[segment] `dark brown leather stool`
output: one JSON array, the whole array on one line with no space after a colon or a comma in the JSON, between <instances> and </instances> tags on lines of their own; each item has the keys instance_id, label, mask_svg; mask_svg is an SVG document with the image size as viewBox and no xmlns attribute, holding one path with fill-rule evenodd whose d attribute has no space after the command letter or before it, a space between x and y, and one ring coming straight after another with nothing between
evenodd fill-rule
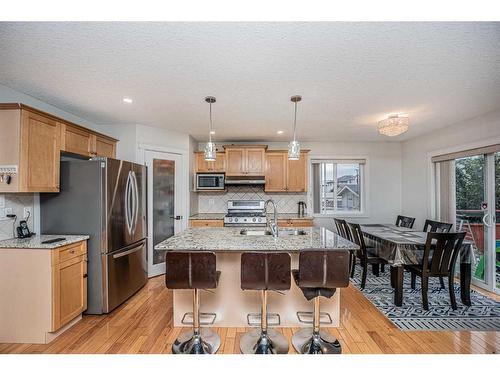
<instances>
[{"instance_id":1,"label":"dark brown leather stool","mask_svg":"<svg viewBox=\"0 0 500 375\"><path fill-rule=\"evenodd\" d=\"M216 258L215 253L195 251L191 252L187 251L166 252L166 286L170 289L193 289L193 330L185 332L177 338L172 346L172 353L177 354L211 354L216 353L220 345L220 338L218 334L213 331L206 328L200 329L199 294L199 289L213 289L217 287L220 275L220 272L216 270Z\"/></svg>"},{"instance_id":2,"label":"dark brown leather stool","mask_svg":"<svg viewBox=\"0 0 500 375\"><path fill-rule=\"evenodd\" d=\"M261 302L260 329L253 330L243 335L240 340L240 349L243 354L288 354L289 346L287 339L280 333L275 330L268 328L267 295L269 290L281 291L290 289L291 279L290 275L291 263L290 254L281 252L248 252L241 255L241 288L244 290L261 290Z\"/></svg>"},{"instance_id":3,"label":"dark brown leather stool","mask_svg":"<svg viewBox=\"0 0 500 375\"><path fill-rule=\"evenodd\" d=\"M335 293L337 288L347 287L349 283L350 252L346 250L331 250L309 249L301 251L299 258L299 269L292 272L295 282L302 291L307 300L314 300L313 321L313 327L301 329L292 336L292 344L297 352L303 354L341 354L341 346L337 339L331 335L325 330L320 330L320 297L331 298Z\"/></svg>"}]
</instances>

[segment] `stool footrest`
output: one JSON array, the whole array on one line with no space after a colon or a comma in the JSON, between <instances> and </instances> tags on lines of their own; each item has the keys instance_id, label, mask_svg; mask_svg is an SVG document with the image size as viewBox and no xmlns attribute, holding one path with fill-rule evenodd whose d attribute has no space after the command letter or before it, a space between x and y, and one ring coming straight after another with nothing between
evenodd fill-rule
<instances>
[{"instance_id":1,"label":"stool footrest","mask_svg":"<svg viewBox=\"0 0 500 375\"><path fill-rule=\"evenodd\" d=\"M200 326L204 326L213 325L215 322L217 316L216 313L201 313L200 311L199 315L200 319ZM182 324L187 325L193 325L194 320L193 318L193 314L192 312L189 312L185 313L181 321Z\"/></svg>"},{"instance_id":2,"label":"stool footrest","mask_svg":"<svg viewBox=\"0 0 500 375\"><path fill-rule=\"evenodd\" d=\"M260 326L261 324L261 314L259 313L251 313L247 314L247 322L249 326ZM268 313L267 316L267 325L270 326L277 326L281 325L281 319L279 314L277 313Z\"/></svg>"},{"instance_id":3,"label":"stool footrest","mask_svg":"<svg viewBox=\"0 0 500 375\"><path fill-rule=\"evenodd\" d=\"M312 324L314 319L314 314L315 313L311 312L298 311L296 314L299 321L299 322L308 324ZM333 321L330 314L326 312L320 312L320 324L331 324L334 322Z\"/></svg>"}]
</instances>

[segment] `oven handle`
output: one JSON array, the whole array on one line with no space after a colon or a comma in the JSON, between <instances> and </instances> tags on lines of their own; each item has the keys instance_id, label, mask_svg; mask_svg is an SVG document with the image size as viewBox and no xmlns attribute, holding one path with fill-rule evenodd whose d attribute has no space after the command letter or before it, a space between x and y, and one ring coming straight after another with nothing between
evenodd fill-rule
<instances>
[{"instance_id":1,"label":"oven handle","mask_svg":"<svg viewBox=\"0 0 500 375\"><path fill-rule=\"evenodd\" d=\"M123 257L131 254L136 252L140 250L144 247L144 242L143 242L140 244L135 246L129 250L124 251L120 253L116 254L113 255L113 259L115 259Z\"/></svg>"}]
</instances>

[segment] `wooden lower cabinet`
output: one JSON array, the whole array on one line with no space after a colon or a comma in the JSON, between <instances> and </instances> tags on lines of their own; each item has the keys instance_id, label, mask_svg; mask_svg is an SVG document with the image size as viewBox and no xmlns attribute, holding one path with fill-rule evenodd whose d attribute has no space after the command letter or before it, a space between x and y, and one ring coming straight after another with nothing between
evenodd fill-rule
<instances>
[{"instance_id":1,"label":"wooden lower cabinet","mask_svg":"<svg viewBox=\"0 0 500 375\"><path fill-rule=\"evenodd\" d=\"M278 219L278 227L312 227L313 225L313 219Z\"/></svg>"},{"instance_id":2,"label":"wooden lower cabinet","mask_svg":"<svg viewBox=\"0 0 500 375\"><path fill-rule=\"evenodd\" d=\"M86 241L54 250L53 258L57 263L52 265L52 330L56 331L87 309L87 270Z\"/></svg>"},{"instance_id":3,"label":"wooden lower cabinet","mask_svg":"<svg viewBox=\"0 0 500 375\"><path fill-rule=\"evenodd\" d=\"M222 219L217 219L215 220L190 220L189 223L190 227L223 227L224 223Z\"/></svg>"}]
</instances>

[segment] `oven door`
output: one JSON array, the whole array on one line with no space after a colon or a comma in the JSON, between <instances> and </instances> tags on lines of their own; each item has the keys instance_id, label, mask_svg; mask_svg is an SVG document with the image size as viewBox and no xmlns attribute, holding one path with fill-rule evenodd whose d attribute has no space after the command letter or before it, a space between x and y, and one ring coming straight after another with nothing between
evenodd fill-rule
<instances>
[{"instance_id":1,"label":"oven door","mask_svg":"<svg viewBox=\"0 0 500 375\"><path fill-rule=\"evenodd\" d=\"M114 252L102 255L106 258L105 269L106 267L107 291L104 302L104 312L110 312L139 290L147 281L146 239L141 241L123 248Z\"/></svg>"},{"instance_id":2,"label":"oven door","mask_svg":"<svg viewBox=\"0 0 500 375\"><path fill-rule=\"evenodd\" d=\"M224 174L196 174L196 190L220 190L224 189Z\"/></svg>"}]
</instances>

